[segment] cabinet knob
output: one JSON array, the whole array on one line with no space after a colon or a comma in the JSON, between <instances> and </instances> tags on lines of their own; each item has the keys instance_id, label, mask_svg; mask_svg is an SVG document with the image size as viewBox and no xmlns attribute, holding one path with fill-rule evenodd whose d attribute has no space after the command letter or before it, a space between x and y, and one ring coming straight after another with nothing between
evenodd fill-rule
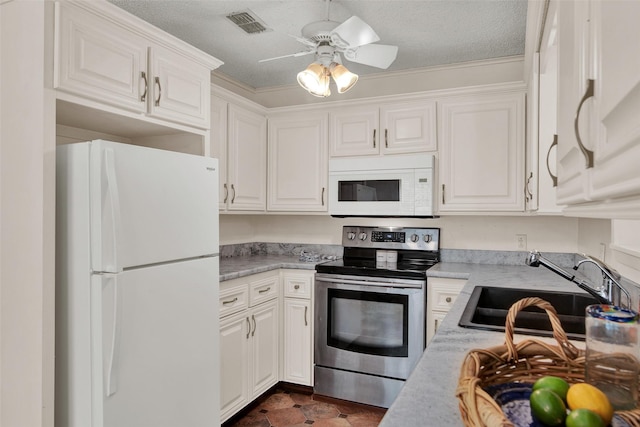
<instances>
[{"instance_id":1,"label":"cabinet knob","mask_svg":"<svg viewBox=\"0 0 640 427\"><path fill-rule=\"evenodd\" d=\"M296 284L295 286L294 284L294 289L297 290L300 288L300 285Z\"/></svg>"},{"instance_id":2,"label":"cabinet knob","mask_svg":"<svg viewBox=\"0 0 640 427\"><path fill-rule=\"evenodd\" d=\"M445 299L447 303L451 303L452 299L451 297L446 297L446 299Z\"/></svg>"}]
</instances>

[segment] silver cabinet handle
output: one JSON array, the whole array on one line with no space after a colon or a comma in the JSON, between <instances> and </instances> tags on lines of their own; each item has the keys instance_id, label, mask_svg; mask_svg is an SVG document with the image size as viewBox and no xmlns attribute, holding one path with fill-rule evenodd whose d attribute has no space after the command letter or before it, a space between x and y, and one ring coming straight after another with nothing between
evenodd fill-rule
<instances>
[{"instance_id":1,"label":"silver cabinet handle","mask_svg":"<svg viewBox=\"0 0 640 427\"><path fill-rule=\"evenodd\" d=\"M255 318L255 315L252 315L253 325L254 325L253 330L251 333L252 338L255 334L256 328L257 326Z\"/></svg>"},{"instance_id":2,"label":"silver cabinet handle","mask_svg":"<svg viewBox=\"0 0 640 427\"><path fill-rule=\"evenodd\" d=\"M247 332L246 339L249 339L250 334L251 330L251 324L249 318L250 317L246 317L247 325L248 323L248 328Z\"/></svg>"},{"instance_id":3,"label":"silver cabinet handle","mask_svg":"<svg viewBox=\"0 0 640 427\"><path fill-rule=\"evenodd\" d=\"M324 198L325 192L325 187L322 187L321 201L321 205L324 206L325 204Z\"/></svg>"},{"instance_id":4,"label":"silver cabinet handle","mask_svg":"<svg viewBox=\"0 0 640 427\"><path fill-rule=\"evenodd\" d=\"M155 82L158 88L158 96L156 100L155 101L155 106L159 106L160 104L161 94L162 90L160 81L159 77L155 77Z\"/></svg>"},{"instance_id":5,"label":"silver cabinet handle","mask_svg":"<svg viewBox=\"0 0 640 427\"><path fill-rule=\"evenodd\" d=\"M595 82L593 79L589 79L587 88L585 93L579 104L574 121L574 132L580 149L585 157L586 161L586 168L592 168L594 164L594 155L593 151L587 149L584 145L581 138L579 130L579 119L581 110L583 105L587 99L594 96L594 90Z\"/></svg>"},{"instance_id":6,"label":"silver cabinet handle","mask_svg":"<svg viewBox=\"0 0 640 427\"><path fill-rule=\"evenodd\" d=\"M143 70L141 73L141 77L144 81L144 92L141 96L139 101L144 102L146 100L146 96L148 91L148 82L146 74Z\"/></svg>"},{"instance_id":7,"label":"silver cabinet handle","mask_svg":"<svg viewBox=\"0 0 640 427\"><path fill-rule=\"evenodd\" d=\"M299 286L301 285L297 284L295 286L294 284L294 289L297 290L301 287Z\"/></svg>"},{"instance_id":8,"label":"silver cabinet handle","mask_svg":"<svg viewBox=\"0 0 640 427\"><path fill-rule=\"evenodd\" d=\"M262 289L258 291L259 293L260 294L265 293L269 291L270 291L271 287L267 287L266 289Z\"/></svg>"},{"instance_id":9,"label":"silver cabinet handle","mask_svg":"<svg viewBox=\"0 0 640 427\"><path fill-rule=\"evenodd\" d=\"M388 148L388 129L385 129L385 147Z\"/></svg>"},{"instance_id":10,"label":"silver cabinet handle","mask_svg":"<svg viewBox=\"0 0 640 427\"><path fill-rule=\"evenodd\" d=\"M558 177L552 173L549 162L550 154L551 150L558 145L558 135L554 133L554 138L552 143L547 153L546 160L546 164L548 172L552 180L553 186L553 187L557 187L558 181Z\"/></svg>"},{"instance_id":11,"label":"silver cabinet handle","mask_svg":"<svg viewBox=\"0 0 640 427\"><path fill-rule=\"evenodd\" d=\"M305 326L308 326L307 315L308 310L308 306L305 306L304 318L305 322Z\"/></svg>"},{"instance_id":12,"label":"silver cabinet handle","mask_svg":"<svg viewBox=\"0 0 640 427\"><path fill-rule=\"evenodd\" d=\"M234 186L234 184L231 184L231 189L233 193L231 203L233 204L235 202L236 192Z\"/></svg>"},{"instance_id":13,"label":"silver cabinet handle","mask_svg":"<svg viewBox=\"0 0 640 427\"><path fill-rule=\"evenodd\" d=\"M442 184L442 205L446 204L445 203L445 184Z\"/></svg>"},{"instance_id":14,"label":"silver cabinet handle","mask_svg":"<svg viewBox=\"0 0 640 427\"><path fill-rule=\"evenodd\" d=\"M533 199L533 195L529 187L530 182L533 177L533 172L530 172L530 174L526 181L524 191L525 196L525 200L528 201Z\"/></svg>"},{"instance_id":15,"label":"silver cabinet handle","mask_svg":"<svg viewBox=\"0 0 640 427\"><path fill-rule=\"evenodd\" d=\"M451 297L448 297L444 300L448 303L451 303L452 299Z\"/></svg>"},{"instance_id":16,"label":"silver cabinet handle","mask_svg":"<svg viewBox=\"0 0 640 427\"><path fill-rule=\"evenodd\" d=\"M378 130L374 129L373 132L373 147L376 148L376 131Z\"/></svg>"},{"instance_id":17,"label":"silver cabinet handle","mask_svg":"<svg viewBox=\"0 0 640 427\"><path fill-rule=\"evenodd\" d=\"M437 332L438 326L438 319L435 319L434 322L434 333Z\"/></svg>"},{"instance_id":18,"label":"silver cabinet handle","mask_svg":"<svg viewBox=\"0 0 640 427\"><path fill-rule=\"evenodd\" d=\"M224 183L223 188L224 186L224 191L225 195L224 198L223 203L227 203L228 197L228 188L227 183Z\"/></svg>"},{"instance_id":19,"label":"silver cabinet handle","mask_svg":"<svg viewBox=\"0 0 640 427\"><path fill-rule=\"evenodd\" d=\"M235 303L235 302L239 300L238 299L236 296L234 299L225 301L222 302L223 305L227 305Z\"/></svg>"}]
</instances>

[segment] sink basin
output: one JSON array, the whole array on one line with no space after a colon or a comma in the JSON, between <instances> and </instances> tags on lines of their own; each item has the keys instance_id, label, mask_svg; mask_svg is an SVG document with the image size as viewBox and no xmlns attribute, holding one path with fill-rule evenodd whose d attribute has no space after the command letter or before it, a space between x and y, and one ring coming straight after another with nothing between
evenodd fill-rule
<instances>
[{"instance_id":1,"label":"sink basin","mask_svg":"<svg viewBox=\"0 0 640 427\"><path fill-rule=\"evenodd\" d=\"M539 297L549 302L556 310L563 328L570 339L585 341L585 307L599 302L587 294L526 289L515 289L495 287L479 286L475 287L459 322L459 326L477 329L497 331L504 331L507 313L512 304L525 297ZM529 307L518 313L516 318L514 331L521 334L541 336L552 336L552 329L550 320L544 311L536 307Z\"/></svg>"}]
</instances>

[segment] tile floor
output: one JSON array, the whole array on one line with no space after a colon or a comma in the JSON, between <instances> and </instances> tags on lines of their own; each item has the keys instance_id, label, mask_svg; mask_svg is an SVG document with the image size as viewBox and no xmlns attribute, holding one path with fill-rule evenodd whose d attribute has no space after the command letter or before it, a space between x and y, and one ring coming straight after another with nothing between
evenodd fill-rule
<instances>
[{"instance_id":1,"label":"tile floor","mask_svg":"<svg viewBox=\"0 0 640 427\"><path fill-rule=\"evenodd\" d=\"M377 427L385 413L385 409L313 395L293 392L280 389L276 389L273 393L267 397L242 418L238 420L225 423L223 427L364 427Z\"/></svg>"}]
</instances>

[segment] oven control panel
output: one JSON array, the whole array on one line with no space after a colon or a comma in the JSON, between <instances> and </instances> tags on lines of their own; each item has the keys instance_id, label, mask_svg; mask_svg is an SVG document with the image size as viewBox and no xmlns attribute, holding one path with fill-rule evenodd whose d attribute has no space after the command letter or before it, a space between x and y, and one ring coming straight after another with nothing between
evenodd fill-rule
<instances>
[{"instance_id":1,"label":"oven control panel","mask_svg":"<svg viewBox=\"0 0 640 427\"><path fill-rule=\"evenodd\" d=\"M397 249L438 251L440 230L439 228L377 227L344 226L342 240L345 247L379 248L384 249Z\"/></svg>"}]
</instances>

